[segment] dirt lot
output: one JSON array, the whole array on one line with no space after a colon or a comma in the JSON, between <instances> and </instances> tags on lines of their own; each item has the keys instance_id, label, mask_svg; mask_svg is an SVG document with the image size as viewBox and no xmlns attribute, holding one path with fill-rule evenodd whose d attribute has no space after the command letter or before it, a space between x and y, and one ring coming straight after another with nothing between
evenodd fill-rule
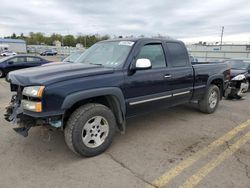
<instances>
[{"instance_id":1,"label":"dirt lot","mask_svg":"<svg viewBox=\"0 0 250 188\"><path fill-rule=\"evenodd\" d=\"M0 141L0 187L70 187L105 187L109 188L132 187L191 187L250 188L250 121L245 123L250 117L250 92L243 100L235 101L222 100L219 107L215 114L208 115L200 113L197 109L189 105L181 106L132 119L127 122L127 131L125 135L117 134L111 147L104 154L91 158L82 158L71 152L65 145L63 133L58 131L50 132L40 127L31 129L29 137L24 139L12 130L12 126L3 119L4 107L8 104L11 94L7 83L1 78L0 83L0 130L1 134Z\"/></svg>"}]
</instances>

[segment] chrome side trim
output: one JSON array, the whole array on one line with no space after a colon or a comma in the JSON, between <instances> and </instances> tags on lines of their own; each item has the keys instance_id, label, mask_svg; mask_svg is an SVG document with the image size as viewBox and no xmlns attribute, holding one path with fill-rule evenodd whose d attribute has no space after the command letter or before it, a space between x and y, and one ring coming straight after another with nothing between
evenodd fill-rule
<instances>
[{"instance_id":1,"label":"chrome side trim","mask_svg":"<svg viewBox=\"0 0 250 188\"><path fill-rule=\"evenodd\" d=\"M197 86L194 86L194 89L198 89L206 87L206 85L201 85Z\"/></svg>"},{"instance_id":2,"label":"chrome side trim","mask_svg":"<svg viewBox=\"0 0 250 188\"><path fill-rule=\"evenodd\" d=\"M184 91L186 92L182 92L173 94L173 96L177 96L187 94L191 92L189 91Z\"/></svg>"},{"instance_id":3,"label":"chrome side trim","mask_svg":"<svg viewBox=\"0 0 250 188\"><path fill-rule=\"evenodd\" d=\"M132 106L133 105L149 102L159 100L172 97L172 95L168 95L160 97L159 97L148 99L143 100L134 102L131 102L128 104Z\"/></svg>"},{"instance_id":4,"label":"chrome side trim","mask_svg":"<svg viewBox=\"0 0 250 188\"><path fill-rule=\"evenodd\" d=\"M169 75L166 75L163 77L167 78L171 78L173 76Z\"/></svg>"}]
</instances>

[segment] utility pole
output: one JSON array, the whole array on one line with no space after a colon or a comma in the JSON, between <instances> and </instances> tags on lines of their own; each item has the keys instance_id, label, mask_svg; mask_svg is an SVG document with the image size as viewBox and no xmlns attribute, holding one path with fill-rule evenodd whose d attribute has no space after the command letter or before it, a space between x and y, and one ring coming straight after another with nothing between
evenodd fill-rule
<instances>
[{"instance_id":1,"label":"utility pole","mask_svg":"<svg viewBox=\"0 0 250 188\"><path fill-rule=\"evenodd\" d=\"M220 47L220 51L222 47L223 38L224 30L224 26L222 26L221 36Z\"/></svg>"},{"instance_id":2,"label":"utility pole","mask_svg":"<svg viewBox=\"0 0 250 188\"><path fill-rule=\"evenodd\" d=\"M87 35L85 35L84 39L84 43L85 49L87 49L86 44L86 39Z\"/></svg>"}]
</instances>

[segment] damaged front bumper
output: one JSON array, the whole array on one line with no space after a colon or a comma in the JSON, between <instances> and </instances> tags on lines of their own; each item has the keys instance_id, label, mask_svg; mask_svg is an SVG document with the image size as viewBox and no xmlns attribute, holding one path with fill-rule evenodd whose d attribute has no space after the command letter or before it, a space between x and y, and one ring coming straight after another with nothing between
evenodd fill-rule
<instances>
[{"instance_id":1,"label":"damaged front bumper","mask_svg":"<svg viewBox=\"0 0 250 188\"><path fill-rule=\"evenodd\" d=\"M248 91L249 85L249 84L245 78L244 80L236 81L230 81L229 87L226 89L225 94L226 98L228 96L238 96L243 97L245 96L247 91Z\"/></svg>"},{"instance_id":2,"label":"damaged front bumper","mask_svg":"<svg viewBox=\"0 0 250 188\"><path fill-rule=\"evenodd\" d=\"M18 96L19 95L13 95L9 104L10 105L6 107L6 113L4 114L5 118L8 122L10 122L15 125L18 125L18 127L14 128L13 129L18 133L27 138L29 129L33 126L34 126L35 121L30 118L29 118L23 114L23 110L21 107L20 100Z\"/></svg>"},{"instance_id":3,"label":"damaged front bumper","mask_svg":"<svg viewBox=\"0 0 250 188\"><path fill-rule=\"evenodd\" d=\"M23 109L21 103L21 97L16 94L17 95L13 95L9 104L6 108L6 113L4 114L5 118L6 121L10 122L14 125L17 125L17 127L13 128L16 132L25 137L29 136L28 135L28 132L31 127L39 126L44 125L42 126L47 126L53 128L61 128L62 126L62 116L60 115L55 116L37 117L33 117L29 115L26 114Z\"/></svg>"}]
</instances>

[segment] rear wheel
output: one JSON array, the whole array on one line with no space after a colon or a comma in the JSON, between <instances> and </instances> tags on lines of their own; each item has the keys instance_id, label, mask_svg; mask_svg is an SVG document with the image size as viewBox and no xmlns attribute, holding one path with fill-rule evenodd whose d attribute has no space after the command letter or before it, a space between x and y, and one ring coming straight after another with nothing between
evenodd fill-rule
<instances>
[{"instance_id":1,"label":"rear wheel","mask_svg":"<svg viewBox=\"0 0 250 188\"><path fill-rule=\"evenodd\" d=\"M88 104L82 106L74 111L70 117L67 123L66 127L64 131L65 139L66 143L70 149L74 152L79 154L83 156L87 156L88 157L97 155L103 152L109 147L112 142L113 137L115 132L116 123L115 118L111 110L105 106L100 104Z\"/></svg>"},{"instance_id":2,"label":"rear wheel","mask_svg":"<svg viewBox=\"0 0 250 188\"><path fill-rule=\"evenodd\" d=\"M220 91L218 87L219 86L214 85L210 85L204 97L199 103L199 107L201 112L208 113L212 113L217 109L220 99Z\"/></svg>"}]
</instances>

